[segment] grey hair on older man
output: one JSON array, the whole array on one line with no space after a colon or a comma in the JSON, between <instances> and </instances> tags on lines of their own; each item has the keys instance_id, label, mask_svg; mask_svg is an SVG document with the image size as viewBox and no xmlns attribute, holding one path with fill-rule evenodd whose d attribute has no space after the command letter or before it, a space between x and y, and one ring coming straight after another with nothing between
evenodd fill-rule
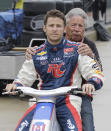
<instances>
[{"instance_id":1,"label":"grey hair on older man","mask_svg":"<svg viewBox=\"0 0 111 131\"><path fill-rule=\"evenodd\" d=\"M66 25L68 23L71 17L76 16L80 16L84 19L85 23L85 27L87 27L88 17L88 16L85 11L80 8L74 8L72 9L67 13L65 17L66 17Z\"/></svg>"}]
</instances>

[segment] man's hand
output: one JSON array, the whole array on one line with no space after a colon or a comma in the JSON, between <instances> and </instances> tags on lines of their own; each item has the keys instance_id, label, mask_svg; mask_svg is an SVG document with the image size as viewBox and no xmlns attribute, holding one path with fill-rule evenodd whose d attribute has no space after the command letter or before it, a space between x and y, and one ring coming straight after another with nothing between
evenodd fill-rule
<instances>
[{"instance_id":1,"label":"man's hand","mask_svg":"<svg viewBox=\"0 0 111 131\"><path fill-rule=\"evenodd\" d=\"M17 87L16 85L12 83L13 84L7 84L5 89L6 91L7 92L12 95L16 95L16 92L15 91Z\"/></svg>"},{"instance_id":2,"label":"man's hand","mask_svg":"<svg viewBox=\"0 0 111 131\"><path fill-rule=\"evenodd\" d=\"M94 85L90 84L83 84L82 88L83 94L86 94L91 95L91 93L95 91L95 89Z\"/></svg>"},{"instance_id":3,"label":"man's hand","mask_svg":"<svg viewBox=\"0 0 111 131\"><path fill-rule=\"evenodd\" d=\"M82 55L87 55L92 58L94 58L94 55L92 51L88 45L83 43L81 43L78 47L78 53Z\"/></svg>"},{"instance_id":4,"label":"man's hand","mask_svg":"<svg viewBox=\"0 0 111 131\"><path fill-rule=\"evenodd\" d=\"M25 54L26 59L29 60L32 58L32 54L33 56L36 52L35 48L36 50L37 46L36 46L32 47L28 47Z\"/></svg>"}]
</instances>

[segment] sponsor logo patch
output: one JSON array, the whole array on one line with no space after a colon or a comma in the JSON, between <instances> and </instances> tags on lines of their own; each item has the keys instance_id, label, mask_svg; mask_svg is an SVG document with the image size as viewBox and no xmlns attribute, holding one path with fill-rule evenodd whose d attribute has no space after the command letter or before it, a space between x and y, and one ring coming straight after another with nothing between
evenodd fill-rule
<instances>
[{"instance_id":1,"label":"sponsor logo patch","mask_svg":"<svg viewBox=\"0 0 111 131\"><path fill-rule=\"evenodd\" d=\"M41 56L47 53L48 52L43 51L37 54L37 55Z\"/></svg>"},{"instance_id":2,"label":"sponsor logo patch","mask_svg":"<svg viewBox=\"0 0 111 131\"><path fill-rule=\"evenodd\" d=\"M32 125L32 130L30 131L45 131L45 124L42 122L37 122Z\"/></svg>"},{"instance_id":3,"label":"sponsor logo patch","mask_svg":"<svg viewBox=\"0 0 111 131\"><path fill-rule=\"evenodd\" d=\"M59 78L63 76L65 72L65 68L64 70L61 70L62 66L64 66L64 63L60 63L62 64L49 64L49 67L47 73L52 73L52 74L55 78Z\"/></svg>"},{"instance_id":4,"label":"sponsor logo patch","mask_svg":"<svg viewBox=\"0 0 111 131\"><path fill-rule=\"evenodd\" d=\"M65 48L64 51L64 57L70 57L74 56L74 47L70 48Z\"/></svg>"},{"instance_id":5,"label":"sponsor logo patch","mask_svg":"<svg viewBox=\"0 0 111 131\"><path fill-rule=\"evenodd\" d=\"M26 120L24 120L20 125L19 131L23 131L23 129L29 125L28 121Z\"/></svg>"},{"instance_id":6,"label":"sponsor logo patch","mask_svg":"<svg viewBox=\"0 0 111 131\"><path fill-rule=\"evenodd\" d=\"M58 63L62 62L61 58L60 57L57 57L53 58L54 59L50 62L52 63L54 63L57 62L55 63L60 62Z\"/></svg>"},{"instance_id":7,"label":"sponsor logo patch","mask_svg":"<svg viewBox=\"0 0 111 131\"><path fill-rule=\"evenodd\" d=\"M103 76L102 72L99 70L95 70L94 72L99 75Z\"/></svg>"},{"instance_id":8,"label":"sponsor logo patch","mask_svg":"<svg viewBox=\"0 0 111 131\"><path fill-rule=\"evenodd\" d=\"M47 56L40 56L42 57L37 57L36 60L46 60L47 58Z\"/></svg>"},{"instance_id":9,"label":"sponsor logo patch","mask_svg":"<svg viewBox=\"0 0 111 131\"><path fill-rule=\"evenodd\" d=\"M64 53L67 53L74 52L74 48L65 48L64 51Z\"/></svg>"},{"instance_id":10,"label":"sponsor logo patch","mask_svg":"<svg viewBox=\"0 0 111 131\"><path fill-rule=\"evenodd\" d=\"M71 123L71 120L69 118L67 121L68 128L72 131L75 131L75 125Z\"/></svg>"}]
</instances>

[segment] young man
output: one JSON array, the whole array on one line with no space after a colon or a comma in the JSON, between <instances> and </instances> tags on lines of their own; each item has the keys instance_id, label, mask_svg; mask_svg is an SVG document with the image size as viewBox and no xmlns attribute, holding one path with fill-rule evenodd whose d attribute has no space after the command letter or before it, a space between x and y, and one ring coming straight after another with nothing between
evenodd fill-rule
<instances>
[{"instance_id":1,"label":"young man","mask_svg":"<svg viewBox=\"0 0 111 131\"><path fill-rule=\"evenodd\" d=\"M26 86L31 86L35 79L37 74L40 76L40 83L41 83L39 87L43 90L46 89L46 90L58 88L65 86L74 86L79 87L77 88L82 88L85 94L92 94L90 93L101 88L103 84L103 76L99 68L94 60L87 56L83 56L79 55L77 51L78 47L79 44L66 40L63 36L65 25L65 18L62 12L61 12L57 10L52 10L48 12L47 13L44 21L44 25L43 29L46 34L47 38L47 39L44 44L43 44L39 47L36 48L36 52L35 55L33 55L31 60L26 60L24 63L22 68L19 73L17 77L12 84L7 85L6 90L9 92L16 89L17 86L25 85ZM81 96L69 95L67 96L62 96L57 98L56 103L56 110L57 118L63 131L82 131L82 125L80 116L81 104ZM82 80L81 75L84 77L87 82L81 87L81 84ZM72 126L69 126L69 120L70 121L70 125Z\"/></svg>"},{"instance_id":2,"label":"young man","mask_svg":"<svg viewBox=\"0 0 111 131\"><path fill-rule=\"evenodd\" d=\"M98 51L96 47L95 43L89 40L85 37L84 36L85 28L87 25L87 21L88 17L87 15L82 9L78 8L75 8L71 10L66 14L66 21L65 36L68 40L77 42L81 43L78 47L78 53L82 55L88 55L90 57L95 59L95 60L98 64L101 70L102 70L102 66ZM96 130L94 129L93 114L92 105L91 103L92 99L93 98L87 95L83 95L82 98L81 115L82 121L83 131L92 131ZM32 48L27 48L26 54L26 58L29 59L31 59L31 55L29 54L33 54L35 53L35 49L31 47ZM86 83L85 82L85 80L83 80L82 84Z\"/></svg>"}]
</instances>

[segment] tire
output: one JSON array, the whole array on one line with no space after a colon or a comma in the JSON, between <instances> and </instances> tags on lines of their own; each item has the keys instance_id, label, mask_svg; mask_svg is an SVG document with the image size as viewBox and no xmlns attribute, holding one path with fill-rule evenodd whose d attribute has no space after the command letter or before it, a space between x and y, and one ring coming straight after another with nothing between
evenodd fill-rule
<instances>
[{"instance_id":1,"label":"tire","mask_svg":"<svg viewBox=\"0 0 111 131\"><path fill-rule=\"evenodd\" d=\"M24 2L23 6L24 10L24 14L30 16L38 15L42 14L46 14L46 12L52 9L56 9L56 2L53 0L43 0L39 1L31 1L27 2L29 1L25 2Z\"/></svg>"},{"instance_id":2,"label":"tire","mask_svg":"<svg viewBox=\"0 0 111 131\"><path fill-rule=\"evenodd\" d=\"M64 1L62 0L56 0L56 9L59 10L64 13Z\"/></svg>"},{"instance_id":3,"label":"tire","mask_svg":"<svg viewBox=\"0 0 111 131\"><path fill-rule=\"evenodd\" d=\"M73 0L73 4L74 8L83 8L83 2L80 0Z\"/></svg>"},{"instance_id":4,"label":"tire","mask_svg":"<svg viewBox=\"0 0 111 131\"><path fill-rule=\"evenodd\" d=\"M24 29L32 31L42 31L43 26L44 22L44 15L38 15L36 16L24 16L24 20L23 25L24 25Z\"/></svg>"},{"instance_id":5,"label":"tire","mask_svg":"<svg viewBox=\"0 0 111 131\"><path fill-rule=\"evenodd\" d=\"M39 32L31 31L23 30L21 38L21 44L18 46L23 47L28 47L32 39L32 38L45 39L45 35L43 31L37 31ZM37 46L41 45L42 43L39 41L37 44ZM33 46L34 46L34 45L33 44Z\"/></svg>"},{"instance_id":6,"label":"tire","mask_svg":"<svg viewBox=\"0 0 111 131\"><path fill-rule=\"evenodd\" d=\"M73 10L74 5L73 7L73 0L64 0L64 14L67 14L72 8Z\"/></svg>"},{"instance_id":7,"label":"tire","mask_svg":"<svg viewBox=\"0 0 111 131\"><path fill-rule=\"evenodd\" d=\"M82 0L64 0L64 14L67 14L71 9L76 8L83 8L83 2L80 1Z\"/></svg>"}]
</instances>

